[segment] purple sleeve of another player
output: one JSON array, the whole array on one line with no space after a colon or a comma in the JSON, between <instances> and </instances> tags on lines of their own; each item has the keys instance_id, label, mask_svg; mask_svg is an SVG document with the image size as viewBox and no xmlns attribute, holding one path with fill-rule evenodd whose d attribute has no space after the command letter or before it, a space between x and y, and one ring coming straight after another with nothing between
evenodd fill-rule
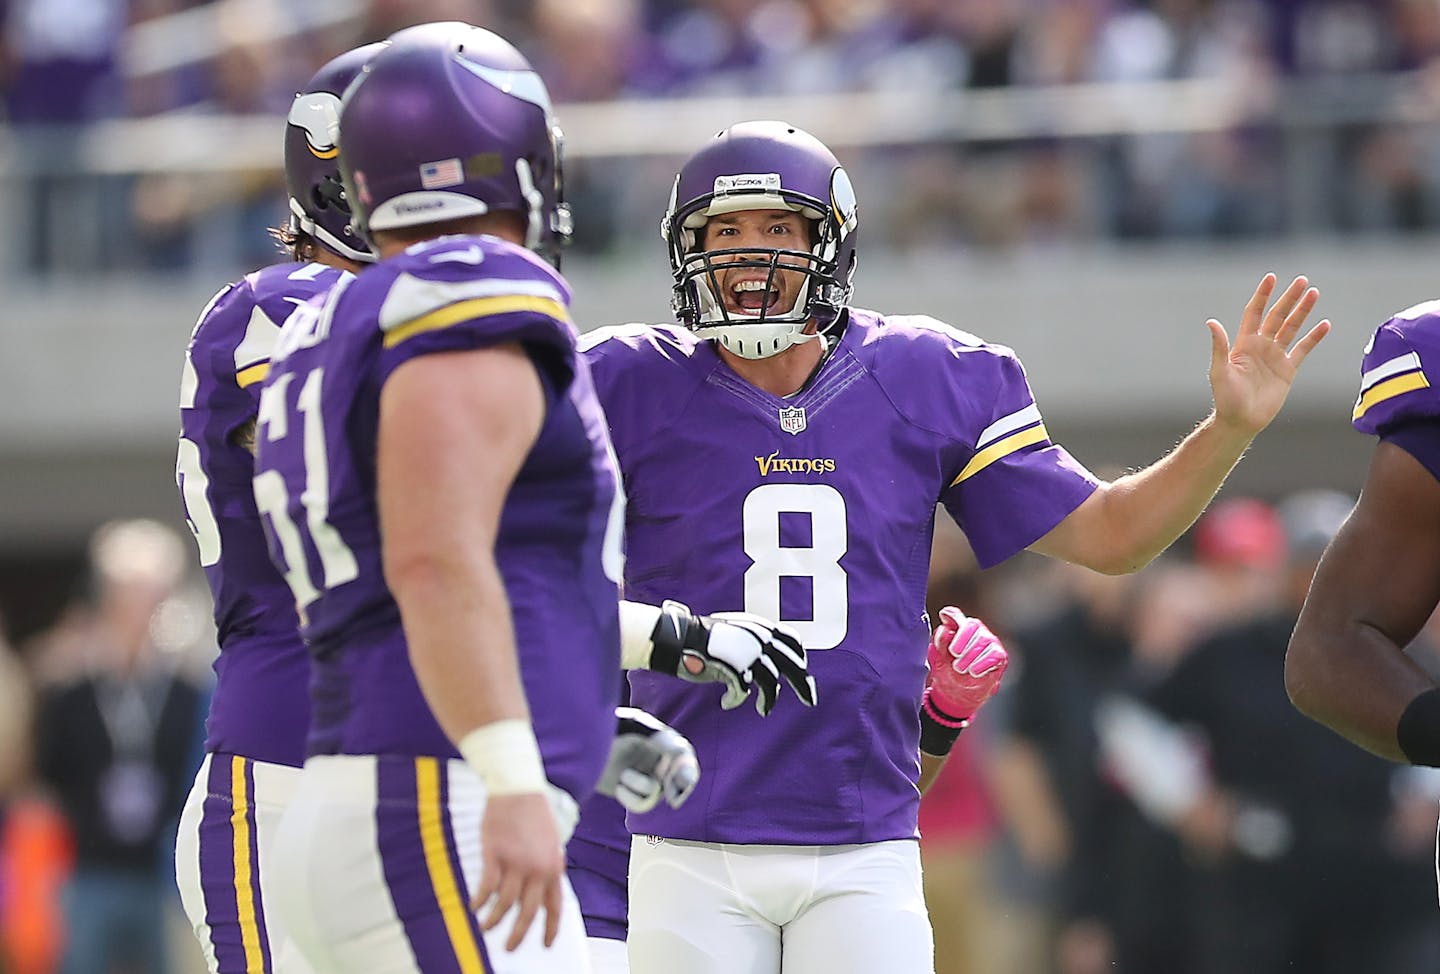
<instances>
[{"instance_id":1,"label":"purple sleeve of another player","mask_svg":"<svg viewBox=\"0 0 1440 974\"><path fill-rule=\"evenodd\" d=\"M965 447L941 500L965 534L982 568L997 564L1043 537L1094 492L1099 481L1063 448L1051 442L1020 363L1008 349L992 346L967 357L990 366L984 375L979 367L965 397L971 405L984 404L969 411L971 428L958 432Z\"/></svg>"},{"instance_id":2,"label":"purple sleeve of another player","mask_svg":"<svg viewBox=\"0 0 1440 974\"><path fill-rule=\"evenodd\" d=\"M538 368L542 368L554 389L567 388L575 373L574 333L565 308L559 301L522 294L492 296L478 301L461 301L436 307L385 330L379 366L382 383L400 364L420 355L476 349L511 343L522 344Z\"/></svg>"},{"instance_id":3,"label":"purple sleeve of another player","mask_svg":"<svg viewBox=\"0 0 1440 974\"><path fill-rule=\"evenodd\" d=\"M1405 310L1379 327L1367 346L1362 363L1360 392L1351 417L1356 430L1396 443L1412 455L1440 480L1440 396L1429 377L1440 372L1440 301Z\"/></svg>"}]
</instances>

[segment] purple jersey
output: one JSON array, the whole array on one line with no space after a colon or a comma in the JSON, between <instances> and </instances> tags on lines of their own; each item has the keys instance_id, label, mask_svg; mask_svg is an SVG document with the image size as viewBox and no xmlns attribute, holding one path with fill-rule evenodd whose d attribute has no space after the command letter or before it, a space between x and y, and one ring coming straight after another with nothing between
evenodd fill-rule
<instances>
[{"instance_id":1,"label":"purple jersey","mask_svg":"<svg viewBox=\"0 0 1440 974\"><path fill-rule=\"evenodd\" d=\"M257 415L261 387L281 325L296 307L333 286L345 272L316 263L285 263L264 268L225 288L208 303L192 335L182 372L181 423L176 479L212 594L220 653L215 663L217 680L207 726L207 750L227 752L266 762L298 766L302 763L309 708L307 689L309 663L299 634L293 594L269 560L252 489L254 456L240 440Z\"/></svg>"},{"instance_id":2,"label":"purple jersey","mask_svg":"<svg viewBox=\"0 0 1440 974\"><path fill-rule=\"evenodd\" d=\"M1013 353L930 319L851 311L840 344L805 389L791 398L775 397L743 381L721 361L713 345L675 327L628 326L587 335L584 345L609 422L627 496L625 597L655 603L674 596L701 613L742 609L788 623L805 641L820 697L813 710L784 701L765 719L748 707L722 712L712 694L653 673L631 673L632 702L675 726L694 743L703 772L697 791L683 807L630 816L631 831L699 841L763 844L848 844L915 837L918 807L918 708L926 669L926 586L935 507L942 502L965 531L982 565L993 565L1042 537L1093 492L1097 480L1048 438L1022 368Z\"/></svg>"},{"instance_id":3,"label":"purple jersey","mask_svg":"<svg viewBox=\"0 0 1440 974\"><path fill-rule=\"evenodd\" d=\"M1353 424L1357 430L1397 443L1440 480L1440 395L1429 377L1440 376L1440 300L1420 304L1397 314L1378 328L1364 350L1360 393L1353 411Z\"/></svg>"},{"instance_id":4,"label":"purple jersey","mask_svg":"<svg viewBox=\"0 0 1440 974\"><path fill-rule=\"evenodd\" d=\"M376 444L381 389L393 370L416 356L518 343L528 351L547 391L546 421L504 504L495 553L511 605L521 673L548 778L580 801L590 794L607 757L619 691L618 591L620 510L605 427L586 366L577 356L565 282L530 252L491 237L449 237L420 244L346 281L292 317L280 339L261 405L255 489L275 559L295 594L313 664L310 754L457 755L427 706L409 664L397 606L384 583L376 502Z\"/></svg>"}]
</instances>

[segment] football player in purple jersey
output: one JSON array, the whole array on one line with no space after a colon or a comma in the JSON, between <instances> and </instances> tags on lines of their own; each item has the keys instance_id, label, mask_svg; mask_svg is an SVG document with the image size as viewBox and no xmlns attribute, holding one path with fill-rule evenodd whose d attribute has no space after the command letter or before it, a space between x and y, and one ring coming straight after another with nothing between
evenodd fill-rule
<instances>
[{"instance_id":1,"label":"football player in purple jersey","mask_svg":"<svg viewBox=\"0 0 1440 974\"><path fill-rule=\"evenodd\" d=\"M617 602L623 505L605 428L568 316L569 287L538 255L553 256L570 229L561 187L559 138L543 83L513 46L486 30L448 23L401 31L348 90L340 110L341 166L355 221L382 259L371 269L295 310L276 345L258 413L255 494L274 561L293 593L312 664L308 757L276 846L284 869L276 905L306 961L321 970L582 970L586 963L580 915L562 873L562 842L596 783L633 808L684 801L696 778L689 744L646 715L622 711L617 739L618 664L643 665L696 682L722 682L729 707L756 693L758 712L769 712L783 680L807 703L815 698L801 645L782 630L749 616L702 617L675 603L659 607Z\"/></svg>"},{"instance_id":2,"label":"football player in purple jersey","mask_svg":"<svg viewBox=\"0 0 1440 974\"><path fill-rule=\"evenodd\" d=\"M1398 313L1378 328L1364 350L1360 392L1351 417L1355 429L1378 438L1361 497L1323 556L1287 651L1285 667L1286 688L1297 708L1379 756L1416 765L1440 766L1440 684L1405 652L1440 603L1440 395L1429 376L1440 376L1440 301L1430 301Z\"/></svg>"},{"instance_id":3,"label":"football player in purple jersey","mask_svg":"<svg viewBox=\"0 0 1440 974\"><path fill-rule=\"evenodd\" d=\"M255 420L274 342L286 317L297 307L373 259L367 245L353 233L336 160L335 130L341 93L381 45L375 43L344 53L322 67L295 99L286 124L284 154L291 220L279 234L293 260L266 267L221 290L207 305L194 329L184 362L181 393L181 425L176 478L213 598L219 649L204 759L181 817L176 846L176 876L181 899L211 972L271 971L284 948L284 931L267 909L273 884L268 847L304 759L309 665L289 588L268 558L251 485Z\"/></svg>"},{"instance_id":4,"label":"football player in purple jersey","mask_svg":"<svg viewBox=\"0 0 1440 974\"><path fill-rule=\"evenodd\" d=\"M1233 344L1220 322L1210 320L1213 411L1168 457L1112 483L1102 482L1050 439L1015 353L928 317L884 315L849 306L858 226L857 200L845 171L820 141L782 122L747 122L725 129L681 167L664 221L679 326L624 326L586 335L583 342L627 491L625 585L627 596L647 602L671 593L702 612L744 609L796 629L824 694L812 711L786 707L762 723L744 710L715 713L642 671L630 674L633 701L691 738L705 773L688 804L631 815L629 963L635 974L726 972L808 974L838 970L930 971L933 963L916 839L922 747L934 766L967 716L922 700L926 671L925 581L935 507L944 504L985 566L1026 548L1113 574L1137 570L1193 523L1252 440L1280 409L1299 364L1329 329L1324 321L1300 337L1318 293L1299 277L1266 310L1277 281L1266 274L1247 303Z\"/></svg>"}]
</instances>

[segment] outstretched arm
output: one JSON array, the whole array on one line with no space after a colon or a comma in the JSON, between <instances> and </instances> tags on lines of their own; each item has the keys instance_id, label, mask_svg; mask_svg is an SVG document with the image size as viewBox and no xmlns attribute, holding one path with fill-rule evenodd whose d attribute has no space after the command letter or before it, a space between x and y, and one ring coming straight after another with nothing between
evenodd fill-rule
<instances>
[{"instance_id":1,"label":"outstretched arm","mask_svg":"<svg viewBox=\"0 0 1440 974\"><path fill-rule=\"evenodd\" d=\"M1382 440L1375 452L1360 501L1323 556L1284 661L1286 687L1292 701L1303 712L1370 751L1391 760L1440 765L1440 687L1403 653L1440 602L1440 482L1402 447Z\"/></svg>"},{"instance_id":2,"label":"outstretched arm","mask_svg":"<svg viewBox=\"0 0 1440 974\"><path fill-rule=\"evenodd\" d=\"M1319 296L1304 277L1297 277L1267 311L1265 307L1276 286L1275 275L1267 274L1260 282L1245 309L1233 346L1221 322L1208 320L1212 343L1210 378L1215 407L1209 416L1167 456L1141 471L1100 486L1087 500L1029 549L1113 575L1137 571L1169 546L1197 519L1257 434L1273 420L1286 398L1300 364L1329 331L1329 322L1323 320L1295 341Z\"/></svg>"}]
</instances>

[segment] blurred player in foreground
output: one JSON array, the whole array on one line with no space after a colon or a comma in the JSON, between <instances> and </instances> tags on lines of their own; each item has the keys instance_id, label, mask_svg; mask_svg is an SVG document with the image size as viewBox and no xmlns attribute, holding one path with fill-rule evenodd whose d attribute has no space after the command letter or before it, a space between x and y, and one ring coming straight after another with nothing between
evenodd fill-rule
<instances>
[{"instance_id":1,"label":"blurred player in foreground","mask_svg":"<svg viewBox=\"0 0 1440 974\"><path fill-rule=\"evenodd\" d=\"M1253 438L1281 408L1298 365L1329 329L1323 322L1295 343L1318 294L1298 277L1266 311L1276 278L1266 275L1248 302L1233 347L1220 323L1211 320L1213 413L1164 460L1113 483L1101 482L1050 440L1014 353L932 319L881 315L849 307L858 221L855 195L844 169L818 140L782 122L749 122L724 130L683 165L664 222L680 326L626 326L587 335L584 342L628 493L626 595L650 602L668 589L700 611L744 609L793 627L802 638L823 697L813 712L790 708L762 724L743 710L718 714L642 672L630 677L634 702L671 723L693 741L706 774L685 807L632 816L630 964L637 974L728 972L930 971L933 955L915 841L922 749L936 763L991 687L977 671L963 678L979 695L925 681L925 579L936 504L943 502L987 567L1025 548L1113 573L1136 571L1191 525ZM930 653L938 675L985 637L956 615L944 613Z\"/></svg>"},{"instance_id":2,"label":"blurred player in foreground","mask_svg":"<svg viewBox=\"0 0 1440 974\"><path fill-rule=\"evenodd\" d=\"M1380 325L1365 348L1359 396L1351 416L1356 429L1379 438L1360 499L1323 556L1287 651L1285 670L1286 688L1298 709L1379 756L1416 765L1440 766L1440 685L1405 652L1440 603L1440 396L1430 377L1440 375L1440 302L1427 302L1405 310Z\"/></svg>"},{"instance_id":3,"label":"blurred player in foreground","mask_svg":"<svg viewBox=\"0 0 1440 974\"><path fill-rule=\"evenodd\" d=\"M282 323L294 309L373 259L367 245L349 228L350 213L339 176L335 137L341 93L381 45L373 44L342 54L321 68L294 101L285 128L285 165L291 220L279 235L293 259L258 270L219 292L201 314L185 357L181 393L181 435L175 476L212 593L220 653L207 729L206 754L182 814L176 844L176 877L183 904L211 971L226 974L271 969L283 946L283 930L267 907L274 889L267 851L305 756L309 665L289 587L269 560L252 489L255 420L272 350Z\"/></svg>"}]
</instances>

